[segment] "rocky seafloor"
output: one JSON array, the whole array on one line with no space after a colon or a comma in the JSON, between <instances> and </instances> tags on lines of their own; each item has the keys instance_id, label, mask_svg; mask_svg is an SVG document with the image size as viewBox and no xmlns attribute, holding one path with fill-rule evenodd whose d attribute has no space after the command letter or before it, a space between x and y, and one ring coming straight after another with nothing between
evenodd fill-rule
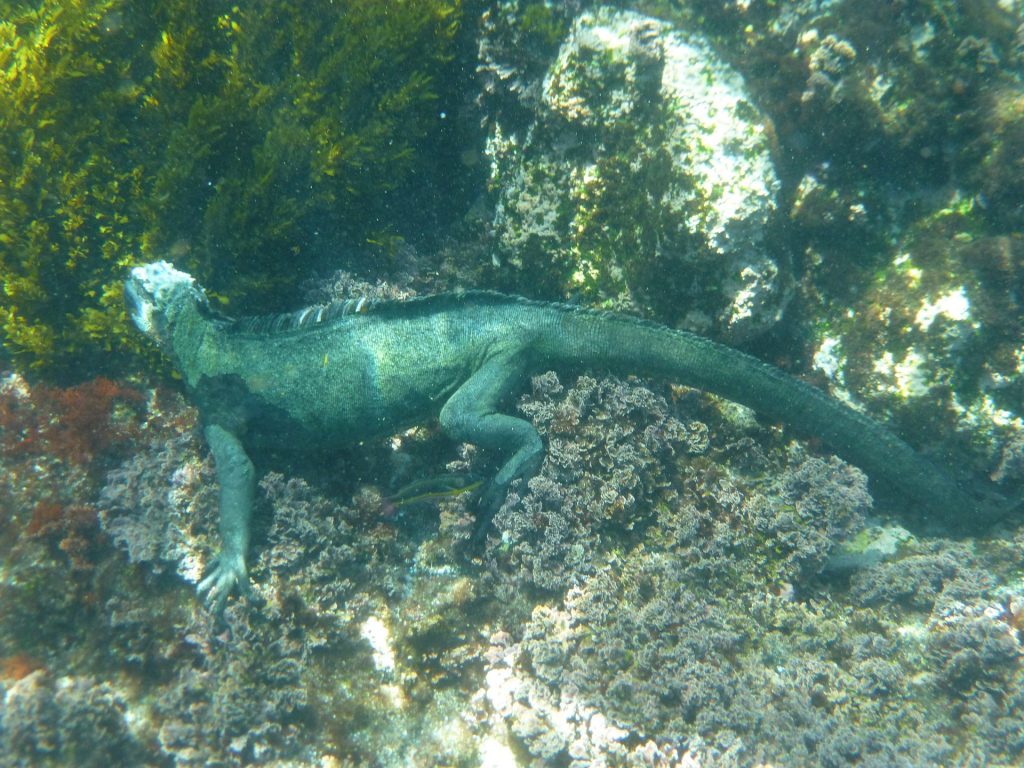
<instances>
[{"instance_id":1,"label":"rocky seafloor","mask_svg":"<svg viewBox=\"0 0 1024 768\"><path fill-rule=\"evenodd\" d=\"M175 393L119 391L105 401L118 441L58 458L54 447L75 437L35 418L40 402L15 374L4 379L3 402L43 444L6 454L0 488L11 515L5 522L0 637L6 652L0 680L0 761L5 765L565 765L582 766L1014 764L1024 751L1021 647L1023 528L1012 522L979 537L953 539L879 519L862 472L756 423L749 414L693 391L585 376L566 382L549 373L537 376L516 409L540 428L550 449L540 474L513 491L483 549L471 546L470 493L396 511L386 504L387 488L356 478L482 470L484 458L471 448L458 451L430 429L413 430L385 446L297 474L266 473L262 478L251 567L255 598L231 602L220 626L192 594L215 547L216 479L190 409Z\"/></svg>"}]
</instances>

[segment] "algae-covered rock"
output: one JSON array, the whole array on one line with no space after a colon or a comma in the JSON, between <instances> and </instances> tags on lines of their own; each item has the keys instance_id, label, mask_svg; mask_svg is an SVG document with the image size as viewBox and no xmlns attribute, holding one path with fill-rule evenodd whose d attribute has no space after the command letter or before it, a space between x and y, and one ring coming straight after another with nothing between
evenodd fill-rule
<instances>
[{"instance_id":1,"label":"algae-covered rock","mask_svg":"<svg viewBox=\"0 0 1024 768\"><path fill-rule=\"evenodd\" d=\"M1022 441L1019 300L1022 270L1020 165L1022 156L1020 62L1021 6L1017 3L925 3L897 7L889 3L792 3L745 52L766 77L756 85L779 129L787 178L796 180L789 200L794 250L802 253L801 295L810 355L838 397L848 398L878 418L887 419L915 445L928 446L944 464L960 465L1002 483L1009 495L1021 481L1020 446ZM755 23L756 7L744 18L731 18L733 38L743 38L741 25ZM774 101L770 94L792 94L798 88L800 107Z\"/></svg>"},{"instance_id":2,"label":"algae-covered rock","mask_svg":"<svg viewBox=\"0 0 1024 768\"><path fill-rule=\"evenodd\" d=\"M817 324L813 365L826 377L836 396L866 405L874 413L886 416L920 442L941 443L944 447L943 464L961 464L1010 488L1024 480L1020 449L1024 435L1021 417L1024 387L1024 359L1019 348L1022 329L1019 293L1024 277L1024 241L1018 235L977 237L968 233L971 217L977 214L977 204L969 199L940 210L904 238L888 264L882 266L845 315Z\"/></svg>"},{"instance_id":3,"label":"algae-covered rock","mask_svg":"<svg viewBox=\"0 0 1024 768\"><path fill-rule=\"evenodd\" d=\"M652 309L665 320L737 339L747 338L773 325L786 301L788 281L783 262L768 249L768 230L779 185L770 155L768 123L751 100L740 75L728 66L702 36L637 13L600 8L579 14L543 76L529 125L497 115L487 147L497 204L494 225L502 274L509 283L554 295L582 294L593 301Z\"/></svg>"},{"instance_id":4,"label":"algae-covered rock","mask_svg":"<svg viewBox=\"0 0 1024 768\"><path fill-rule=\"evenodd\" d=\"M133 732L132 714L128 710L127 695L109 683L98 681L86 676L66 676L55 679L41 669L8 686L0 685L0 766L47 766L76 765L91 768L114 765L145 764L142 746Z\"/></svg>"}]
</instances>

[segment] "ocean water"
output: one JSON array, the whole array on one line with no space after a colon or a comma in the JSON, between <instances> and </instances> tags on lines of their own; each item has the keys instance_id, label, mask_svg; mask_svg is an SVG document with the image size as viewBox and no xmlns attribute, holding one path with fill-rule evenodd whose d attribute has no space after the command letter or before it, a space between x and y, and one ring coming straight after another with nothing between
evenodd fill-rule
<instances>
[{"instance_id":1,"label":"ocean water","mask_svg":"<svg viewBox=\"0 0 1024 768\"><path fill-rule=\"evenodd\" d=\"M1024 764L1024 530L1020 508L1024 478L1024 10L1018 2L560 2L521 0L272 0L262 3L0 1L0 766L769 766L1007 766Z\"/></svg>"}]
</instances>

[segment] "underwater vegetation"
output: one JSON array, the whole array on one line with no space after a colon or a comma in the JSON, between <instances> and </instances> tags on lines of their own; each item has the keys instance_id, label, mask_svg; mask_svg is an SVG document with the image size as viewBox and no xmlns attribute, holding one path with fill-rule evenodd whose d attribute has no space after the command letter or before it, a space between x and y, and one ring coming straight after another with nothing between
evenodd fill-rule
<instances>
[{"instance_id":1,"label":"underwater vegetation","mask_svg":"<svg viewBox=\"0 0 1024 768\"><path fill-rule=\"evenodd\" d=\"M287 300L299 263L313 268L322 256L347 248L385 253L420 224L434 220L438 191L451 192L440 172L451 130L443 119L462 81L450 75L461 18L459 0L274 2L241 7L226 3L98 1L6 3L0 33L0 327L5 349L23 365L68 379L125 369L124 353L140 351L124 322L120 284L126 267L154 254L172 257L215 286L226 303L239 294L255 295L264 307Z\"/></svg>"}]
</instances>

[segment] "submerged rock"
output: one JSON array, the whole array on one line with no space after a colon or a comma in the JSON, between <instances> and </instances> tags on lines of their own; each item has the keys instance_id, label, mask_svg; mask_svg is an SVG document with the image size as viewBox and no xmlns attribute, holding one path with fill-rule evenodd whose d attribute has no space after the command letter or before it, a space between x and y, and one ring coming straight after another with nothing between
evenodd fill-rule
<instances>
[{"instance_id":1,"label":"submerged rock","mask_svg":"<svg viewBox=\"0 0 1024 768\"><path fill-rule=\"evenodd\" d=\"M615 306L643 306L669 322L739 340L760 333L776 321L788 297L786 268L768 247L768 230L780 185L771 160L768 124L751 100L741 76L728 66L703 37L637 13L600 8L579 15L530 99L519 98L534 110L527 121L497 115L488 143L492 186L498 194L494 225L498 246L497 262L513 286L526 283L552 294L580 293ZM523 75L506 79L517 91L530 92ZM514 67L491 61L491 70L508 73ZM493 44L483 50L491 55L502 48Z\"/></svg>"},{"instance_id":2,"label":"submerged rock","mask_svg":"<svg viewBox=\"0 0 1024 768\"><path fill-rule=\"evenodd\" d=\"M78 765L88 768L122 764L144 765L142 746L132 731L135 714L130 711L125 693L106 682L99 682L88 676L66 676L56 679L43 670L38 670L7 687L0 683L0 766L49 765Z\"/></svg>"}]
</instances>

